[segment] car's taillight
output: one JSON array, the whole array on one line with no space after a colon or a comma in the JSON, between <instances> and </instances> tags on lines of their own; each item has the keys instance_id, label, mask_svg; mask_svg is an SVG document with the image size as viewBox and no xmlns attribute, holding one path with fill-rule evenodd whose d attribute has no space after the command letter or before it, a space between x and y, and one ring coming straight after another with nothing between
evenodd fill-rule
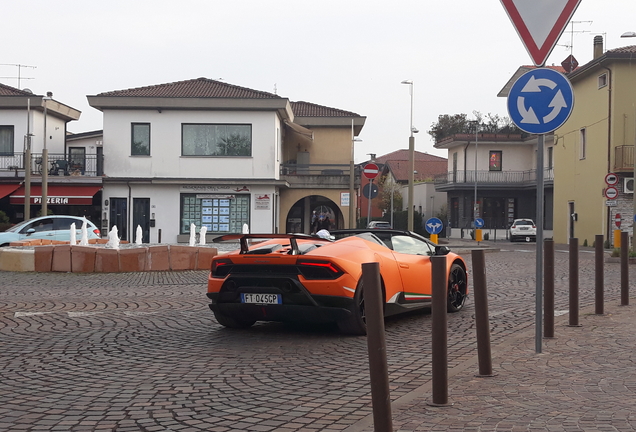
<instances>
[{"instance_id":1,"label":"car's taillight","mask_svg":"<svg viewBox=\"0 0 636 432\"><path fill-rule=\"evenodd\" d=\"M332 263L328 261L316 260L308 260L302 259L297 261L297 265L300 273L307 279L335 279L341 276L344 272Z\"/></svg>"},{"instance_id":2,"label":"car's taillight","mask_svg":"<svg viewBox=\"0 0 636 432\"><path fill-rule=\"evenodd\" d=\"M95 235L96 234L99 237L101 237L101 233L99 229L95 228L93 231Z\"/></svg>"},{"instance_id":3,"label":"car's taillight","mask_svg":"<svg viewBox=\"0 0 636 432\"><path fill-rule=\"evenodd\" d=\"M217 259L212 261L211 268L211 275L214 277L224 277L228 275L230 271L231 267L232 261L224 258L225 259Z\"/></svg>"},{"instance_id":4,"label":"car's taillight","mask_svg":"<svg viewBox=\"0 0 636 432\"><path fill-rule=\"evenodd\" d=\"M531 227L536 229L536 226L534 225Z\"/></svg>"}]
</instances>

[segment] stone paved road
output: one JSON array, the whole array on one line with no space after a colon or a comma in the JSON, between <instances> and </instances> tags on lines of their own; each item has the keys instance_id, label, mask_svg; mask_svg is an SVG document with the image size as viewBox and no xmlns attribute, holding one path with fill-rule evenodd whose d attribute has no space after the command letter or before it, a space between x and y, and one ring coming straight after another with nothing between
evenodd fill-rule
<instances>
[{"instance_id":1,"label":"stone paved road","mask_svg":"<svg viewBox=\"0 0 636 432\"><path fill-rule=\"evenodd\" d=\"M341 336L333 326L305 327L268 323L259 324L246 331L232 331L219 326L208 309L205 294L206 272L95 274L68 274L0 273L0 431L270 431L353 430L371 414L366 338ZM497 345L534 326L534 245L499 244L507 250L486 255L492 344ZM430 381L430 313L426 311L388 319L386 325L392 401L411 395ZM472 301L463 312L449 315L449 368L457 368L476 356ZM593 253L581 251L581 305L593 303ZM567 310L567 253L557 252L557 311ZM618 302L618 264L606 264L606 301Z\"/></svg>"}]
</instances>

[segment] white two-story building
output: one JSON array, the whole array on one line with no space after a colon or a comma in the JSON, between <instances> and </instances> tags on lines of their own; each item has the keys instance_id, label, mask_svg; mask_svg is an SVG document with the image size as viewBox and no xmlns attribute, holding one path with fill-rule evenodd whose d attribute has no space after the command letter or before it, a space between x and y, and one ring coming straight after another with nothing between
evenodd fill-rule
<instances>
[{"instance_id":1,"label":"white two-story building","mask_svg":"<svg viewBox=\"0 0 636 432\"><path fill-rule=\"evenodd\" d=\"M366 119L354 113L306 103L290 102L288 98L204 78L185 81L103 93L88 97L89 104L103 112L104 179L102 226L109 229L116 225L122 238L132 240L137 226L142 226L144 242L188 242L192 223L198 233L203 226L212 237L228 233L240 233L246 224L252 233L290 232L311 232L311 216L316 209L328 209L336 227L345 228L349 200L341 198L349 191L349 163L353 134L358 135Z\"/></svg>"}]
</instances>

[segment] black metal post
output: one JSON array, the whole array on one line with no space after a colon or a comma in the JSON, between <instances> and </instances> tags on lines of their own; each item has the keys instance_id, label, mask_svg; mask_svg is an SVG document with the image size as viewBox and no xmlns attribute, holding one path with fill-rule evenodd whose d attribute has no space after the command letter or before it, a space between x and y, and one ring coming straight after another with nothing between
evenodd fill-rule
<instances>
[{"instance_id":1,"label":"black metal post","mask_svg":"<svg viewBox=\"0 0 636 432\"><path fill-rule=\"evenodd\" d=\"M448 372L447 349L447 291L448 287L447 280L447 256L431 256L432 274L432 387L432 406L443 406L448 405Z\"/></svg>"},{"instance_id":2,"label":"black metal post","mask_svg":"<svg viewBox=\"0 0 636 432\"><path fill-rule=\"evenodd\" d=\"M603 249L604 235L596 235L595 238L595 314L604 315L604 253Z\"/></svg>"},{"instance_id":3,"label":"black metal post","mask_svg":"<svg viewBox=\"0 0 636 432\"><path fill-rule=\"evenodd\" d=\"M627 232L621 232L621 246L620 250L621 264L621 306L625 306L629 305L629 240Z\"/></svg>"},{"instance_id":4,"label":"black metal post","mask_svg":"<svg viewBox=\"0 0 636 432\"><path fill-rule=\"evenodd\" d=\"M579 247L578 238L569 238L569 245L569 326L577 327L580 326L579 321Z\"/></svg>"},{"instance_id":5,"label":"black metal post","mask_svg":"<svg viewBox=\"0 0 636 432\"><path fill-rule=\"evenodd\" d=\"M555 263L554 259L555 251L554 241L551 239L546 239L544 242L544 338L554 338L554 316L555 294L554 290L555 274Z\"/></svg>"},{"instance_id":6,"label":"black metal post","mask_svg":"<svg viewBox=\"0 0 636 432\"><path fill-rule=\"evenodd\" d=\"M479 377L493 377L490 338L490 331L487 296L487 286L485 270L485 250L471 250L473 269L473 285L475 309L475 320L477 340L477 344L479 368Z\"/></svg>"},{"instance_id":7,"label":"black metal post","mask_svg":"<svg viewBox=\"0 0 636 432\"><path fill-rule=\"evenodd\" d=\"M362 263L364 301L366 317L369 364L373 411L374 427L374 432L392 432L392 418L391 409L385 334L382 292L380 278L379 263Z\"/></svg>"}]
</instances>

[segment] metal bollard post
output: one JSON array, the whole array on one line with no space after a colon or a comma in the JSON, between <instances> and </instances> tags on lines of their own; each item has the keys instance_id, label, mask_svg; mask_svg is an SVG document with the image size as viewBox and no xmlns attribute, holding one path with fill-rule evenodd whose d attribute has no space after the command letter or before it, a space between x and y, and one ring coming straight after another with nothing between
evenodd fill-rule
<instances>
[{"instance_id":1,"label":"metal bollard post","mask_svg":"<svg viewBox=\"0 0 636 432\"><path fill-rule=\"evenodd\" d=\"M554 285L555 279L555 263L554 259L555 255L555 249L554 242L551 238L544 240L544 338L554 338L554 314L555 296Z\"/></svg>"},{"instance_id":2,"label":"metal bollard post","mask_svg":"<svg viewBox=\"0 0 636 432\"><path fill-rule=\"evenodd\" d=\"M448 287L447 274L447 256L431 256L432 282L432 303L431 307L432 311L432 402L428 405L437 406L448 406L448 372L447 349L447 299L448 295L447 291Z\"/></svg>"},{"instance_id":3,"label":"metal bollard post","mask_svg":"<svg viewBox=\"0 0 636 432\"><path fill-rule=\"evenodd\" d=\"M382 292L380 278L379 263L362 263L363 283L363 293L366 316L368 352L374 424L374 432L392 432L392 419L390 397L384 321Z\"/></svg>"},{"instance_id":4,"label":"metal bollard post","mask_svg":"<svg viewBox=\"0 0 636 432\"><path fill-rule=\"evenodd\" d=\"M621 246L620 250L621 264L621 306L625 306L629 305L629 240L627 232L621 232Z\"/></svg>"},{"instance_id":5,"label":"metal bollard post","mask_svg":"<svg viewBox=\"0 0 636 432\"><path fill-rule=\"evenodd\" d=\"M595 314L601 315L604 314L604 253L603 249L604 235L596 235L595 238Z\"/></svg>"},{"instance_id":6,"label":"metal bollard post","mask_svg":"<svg viewBox=\"0 0 636 432\"><path fill-rule=\"evenodd\" d=\"M488 308L487 293L487 287L485 271L485 251L483 250L471 250L473 269L473 285L475 309L475 322L476 328L479 371L478 377L493 377L492 364L490 338L490 332Z\"/></svg>"},{"instance_id":7,"label":"metal bollard post","mask_svg":"<svg viewBox=\"0 0 636 432\"><path fill-rule=\"evenodd\" d=\"M579 323L579 247L578 238L570 238L569 249L569 326L574 327L582 326Z\"/></svg>"}]
</instances>

